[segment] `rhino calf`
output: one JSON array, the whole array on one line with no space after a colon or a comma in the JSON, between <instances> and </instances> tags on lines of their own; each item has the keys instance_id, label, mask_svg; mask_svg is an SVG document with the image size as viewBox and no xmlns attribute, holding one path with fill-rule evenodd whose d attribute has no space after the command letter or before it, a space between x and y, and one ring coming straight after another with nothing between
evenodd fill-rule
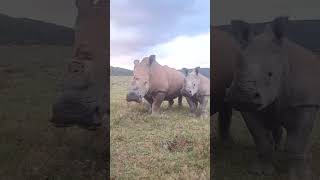
<instances>
[{"instance_id":1,"label":"rhino calf","mask_svg":"<svg viewBox=\"0 0 320 180\"><path fill-rule=\"evenodd\" d=\"M151 110L150 108L152 114L158 113L161 105L163 101L169 101L169 107L171 107L174 101L172 100L178 97L180 99L178 100L180 107L182 104L182 99L181 90L183 86L184 77L183 73L175 69L171 68L167 66L163 66L157 63L155 54L148 57L143 58L140 63L138 59L134 61L134 74L127 96L127 101L132 101L141 102L143 98L147 100L151 106Z\"/></svg>"},{"instance_id":2,"label":"rhino calf","mask_svg":"<svg viewBox=\"0 0 320 180\"><path fill-rule=\"evenodd\" d=\"M208 101L210 97L210 80L206 77L199 73L199 67L197 67L190 73L187 72L189 71L185 69L185 75L183 87L181 91L181 93L185 96L190 107L191 113L195 113L199 116L205 113L206 113L206 108ZM198 107L198 102L200 105L199 109Z\"/></svg>"}]
</instances>

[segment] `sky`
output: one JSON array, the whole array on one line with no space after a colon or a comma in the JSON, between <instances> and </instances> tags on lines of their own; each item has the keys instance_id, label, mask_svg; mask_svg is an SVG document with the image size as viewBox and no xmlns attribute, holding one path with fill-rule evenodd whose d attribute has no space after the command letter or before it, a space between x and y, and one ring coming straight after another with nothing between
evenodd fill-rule
<instances>
[{"instance_id":1,"label":"sky","mask_svg":"<svg viewBox=\"0 0 320 180\"><path fill-rule=\"evenodd\" d=\"M136 59L140 60L145 57L155 53L157 62L163 65L167 65L176 69L187 68L193 68L197 66L204 67L210 67L210 0L185 0L181 1L167 0L141 0L137 1L121 0L112 0L110 6L111 10L110 27L111 25L110 41L111 56L110 58L112 66L121 67L129 69L134 69L133 61Z\"/></svg>"},{"instance_id":2,"label":"sky","mask_svg":"<svg viewBox=\"0 0 320 180\"><path fill-rule=\"evenodd\" d=\"M151 54L155 54L159 63L168 65L176 68L197 66L204 67L208 66L209 48L209 23L216 25L229 24L231 19L241 19L250 22L260 22L272 20L275 16L282 15L289 15L290 19L320 19L320 0L266 0L262 1L252 0L215 0L210 4L210 0L111 0L111 65L133 69L133 59L140 59ZM0 0L0 13L6 14L10 16L30 18L58 24L70 27L73 27L76 14L75 0ZM211 19L209 10L211 5Z\"/></svg>"}]
</instances>

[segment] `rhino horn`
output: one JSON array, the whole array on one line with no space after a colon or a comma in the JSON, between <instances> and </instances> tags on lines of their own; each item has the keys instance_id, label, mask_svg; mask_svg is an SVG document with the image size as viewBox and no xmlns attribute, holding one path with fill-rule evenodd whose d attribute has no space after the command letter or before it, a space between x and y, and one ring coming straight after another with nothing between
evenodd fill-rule
<instances>
[{"instance_id":1,"label":"rhino horn","mask_svg":"<svg viewBox=\"0 0 320 180\"><path fill-rule=\"evenodd\" d=\"M154 55L150 55L149 58L149 66L151 66L156 60L156 56Z\"/></svg>"},{"instance_id":2,"label":"rhino horn","mask_svg":"<svg viewBox=\"0 0 320 180\"><path fill-rule=\"evenodd\" d=\"M274 37L276 41L277 42L281 44L283 38L285 37L286 33L286 29L289 21L289 17L287 16L279 16L281 17L277 17L272 21L271 25L272 31L274 35Z\"/></svg>"},{"instance_id":3,"label":"rhino horn","mask_svg":"<svg viewBox=\"0 0 320 180\"><path fill-rule=\"evenodd\" d=\"M243 46L241 47L246 47L251 40L253 36L253 33L250 24L244 21L240 20L232 20L231 23L232 29L235 36L240 42L240 44Z\"/></svg>"},{"instance_id":4,"label":"rhino horn","mask_svg":"<svg viewBox=\"0 0 320 180\"><path fill-rule=\"evenodd\" d=\"M196 76L197 74L198 76L199 72L200 67L196 67L195 70Z\"/></svg>"}]
</instances>

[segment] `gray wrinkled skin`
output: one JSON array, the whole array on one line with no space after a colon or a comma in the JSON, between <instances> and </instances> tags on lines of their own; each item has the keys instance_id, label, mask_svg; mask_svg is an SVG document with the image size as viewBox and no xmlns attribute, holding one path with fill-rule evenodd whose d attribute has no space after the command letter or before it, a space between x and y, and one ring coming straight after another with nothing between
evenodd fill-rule
<instances>
[{"instance_id":1,"label":"gray wrinkled skin","mask_svg":"<svg viewBox=\"0 0 320 180\"><path fill-rule=\"evenodd\" d=\"M311 169L308 160L308 142L312 129L316 113L320 104L320 83L313 79L320 76L320 61L312 52L287 39L285 35L285 31L288 21L288 17L278 17L266 27L264 32L254 37L249 23L241 21L233 21L232 25L242 45L242 57L237 63L233 80L227 94L226 101L232 104L232 106L241 111L244 118L256 145L258 153L257 159L251 167L250 172L257 174L264 174L268 175L274 173L274 168L272 163L272 159L275 143L271 136L272 132L283 127L287 130L287 144L286 148L289 164L289 180L313 179Z\"/></svg>"},{"instance_id":2,"label":"gray wrinkled skin","mask_svg":"<svg viewBox=\"0 0 320 180\"><path fill-rule=\"evenodd\" d=\"M206 113L206 109L208 101L210 97L210 80L201 74L199 72L199 67L197 67L190 73L189 74L187 70L185 70L185 75L183 87L181 91L181 92L186 98L192 113L196 113L199 116ZM199 109L198 107L198 103L200 104Z\"/></svg>"}]
</instances>

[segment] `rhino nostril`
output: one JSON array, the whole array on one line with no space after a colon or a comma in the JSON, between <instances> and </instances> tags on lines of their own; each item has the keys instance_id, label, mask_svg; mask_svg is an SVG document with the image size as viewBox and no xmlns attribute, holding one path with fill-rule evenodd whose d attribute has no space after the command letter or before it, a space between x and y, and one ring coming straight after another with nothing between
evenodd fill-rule
<instances>
[{"instance_id":1,"label":"rhino nostril","mask_svg":"<svg viewBox=\"0 0 320 180\"><path fill-rule=\"evenodd\" d=\"M258 93L255 93L254 96L255 99L257 99L261 97L262 96Z\"/></svg>"}]
</instances>

